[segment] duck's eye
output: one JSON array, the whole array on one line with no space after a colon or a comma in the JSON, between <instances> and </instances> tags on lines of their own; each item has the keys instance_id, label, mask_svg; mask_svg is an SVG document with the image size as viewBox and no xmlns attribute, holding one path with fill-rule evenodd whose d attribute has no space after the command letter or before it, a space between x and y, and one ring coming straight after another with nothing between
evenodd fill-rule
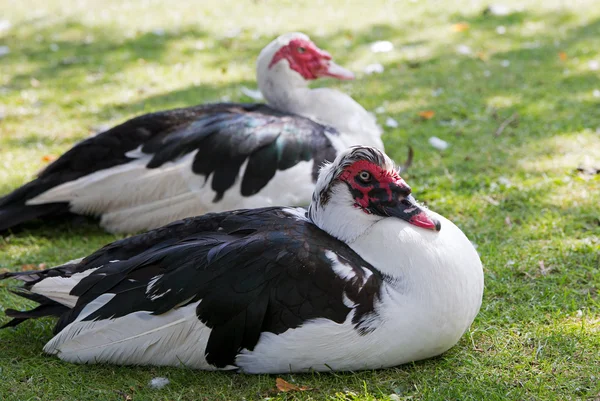
<instances>
[{"instance_id":1,"label":"duck's eye","mask_svg":"<svg viewBox=\"0 0 600 401\"><path fill-rule=\"evenodd\" d=\"M364 182L370 182L372 178L372 174L367 171L361 171L358 176L359 179Z\"/></svg>"},{"instance_id":2,"label":"duck's eye","mask_svg":"<svg viewBox=\"0 0 600 401\"><path fill-rule=\"evenodd\" d=\"M305 47L298 47L297 49L298 53L305 53L306 50Z\"/></svg>"}]
</instances>

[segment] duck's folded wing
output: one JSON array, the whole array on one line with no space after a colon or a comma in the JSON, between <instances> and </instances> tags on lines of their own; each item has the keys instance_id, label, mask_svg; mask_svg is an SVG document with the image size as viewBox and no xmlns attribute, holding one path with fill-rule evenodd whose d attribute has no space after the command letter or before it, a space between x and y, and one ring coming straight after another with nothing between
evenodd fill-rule
<instances>
[{"instance_id":1,"label":"duck's folded wing","mask_svg":"<svg viewBox=\"0 0 600 401\"><path fill-rule=\"evenodd\" d=\"M373 268L345 245L324 233L313 225L279 209L264 209L233 214L222 220L216 230L188 236L177 241L158 244L125 260L109 263L93 271L72 288L70 294L77 298L77 304L67 313L63 314L57 326L58 335L45 347L46 351L59 354L69 351L69 360L98 361L125 363L153 363L157 361L135 360L136 351L153 344L157 355L177 345L171 340L185 341L171 330L174 325L183 325L177 329L187 332L202 346L206 363L218 368L234 365L236 355L243 349L252 350L263 332L279 334L313 319L322 318L343 323L354 308L353 322L358 326L365 316L373 312L373 304L378 295L381 278ZM193 320L190 314L178 316L190 307L194 309ZM204 333L202 338L194 337L194 331Z\"/></svg>"},{"instance_id":2,"label":"duck's folded wing","mask_svg":"<svg viewBox=\"0 0 600 401\"><path fill-rule=\"evenodd\" d=\"M302 161L313 161L312 170L312 178L316 181L319 168L324 161L332 161L335 157L335 150L328 135L339 135L334 129L317 123L304 117L280 112L265 105L250 105L245 107L232 107L208 115L163 138L158 138L143 145L142 152L152 154L152 158L146 167L158 168L187 154L196 152L192 165L193 173L207 177L212 176L212 188L216 193L216 202L220 199L226 191L232 187L242 172L243 166L246 162L241 183L241 196L250 196L260 191L274 176L277 171L290 168Z\"/></svg>"}]
</instances>

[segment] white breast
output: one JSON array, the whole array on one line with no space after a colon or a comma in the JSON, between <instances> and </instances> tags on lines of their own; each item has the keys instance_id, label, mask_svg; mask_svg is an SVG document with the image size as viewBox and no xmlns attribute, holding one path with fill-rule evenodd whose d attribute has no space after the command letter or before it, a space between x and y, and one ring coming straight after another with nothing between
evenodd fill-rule
<instances>
[{"instance_id":1,"label":"white breast","mask_svg":"<svg viewBox=\"0 0 600 401\"><path fill-rule=\"evenodd\" d=\"M435 215L442 221L442 231L438 233L418 228L396 219L384 219L373 227L369 233L350 246L376 267L387 266L383 271L392 278L382 286L380 299L376 306L377 316L368 324L373 330L363 336L355 329L351 313L342 325L325 319L316 319L279 335L263 333L254 351L244 350L235 362L248 373L316 370L320 371L372 369L394 366L439 355L455 345L468 328L479 311L483 292L483 274L480 260L471 243L455 225L441 216Z\"/></svg>"}]
</instances>

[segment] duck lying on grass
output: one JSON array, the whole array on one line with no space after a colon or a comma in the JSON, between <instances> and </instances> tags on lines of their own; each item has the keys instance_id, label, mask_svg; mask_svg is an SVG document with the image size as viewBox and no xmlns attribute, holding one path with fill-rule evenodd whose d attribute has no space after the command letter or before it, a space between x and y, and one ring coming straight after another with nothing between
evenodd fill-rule
<instances>
[{"instance_id":1,"label":"duck lying on grass","mask_svg":"<svg viewBox=\"0 0 600 401\"><path fill-rule=\"evenodd\" d=\"M23 312L7 309L6 314L14 319L5 326L15 326L27 319L50 315L59 316L54 335L43 350L69 362L183 366L207 370L234 369L249 373L264 373L372 369L388 367L441 354L456 344L478 314L483 294L483 270L478 254L466 236L449 220L418 205L387 155L374 148L357 146L344 151L321 169L309 209L276 207L216 213L178 221L158 229L109 244L84 259L39 272L5 273L1 278L16 278L26 282L16 293L41 304L34 310Z\"/></svg>"},{"instance_id":2,"label":"duck lying on grass","mask_svg":"<svg viewBox=\"0 0 600 401\"><path fill-rule=\"evenodd\" d=\"M257 82L268 103L230 103L208 104L141 115L79 143L46 168L37 178L0 199L0 233L33 220L50 222L71 214L97 216L102 227L111 232L134 233L159 227L179 219L211 212L279 205L308 206L315 187L319 166L325 161L333 161L337 154L353 144L370 145L382 149L381 131L373 117L359 104L346 94L330 88L308 88L309 82L321 77L352 79L354 74L333 62L330 54L320 49L303 33L288 33L277 38L262 50L257 61Z\"/></svg>"}]
</instances>

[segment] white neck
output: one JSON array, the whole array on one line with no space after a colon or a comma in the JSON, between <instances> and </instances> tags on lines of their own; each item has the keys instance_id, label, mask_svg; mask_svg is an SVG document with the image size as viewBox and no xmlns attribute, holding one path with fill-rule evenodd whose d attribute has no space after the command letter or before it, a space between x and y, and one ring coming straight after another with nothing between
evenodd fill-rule
<instances>
[{"instance_id":1,"label":"white neck","mask_svg":"<svg viewBox=\"0 0 600 401\"><path fill-rule=\"evenodd\" d=\"M332 138L333 145L339 150L355 145L372 146L383 150L383 144L381 140L381 130L376 123L374 117L348 95L333 89L325 88L310 89L302 76L289 68L287 61L282 60L270 68L265 57L261 57L258 62L257 69L257 79L259 88L268 104L279 110L300 115L322 124L331 126L340 132L340 138Z\"/></svg>"},{"instance_id":2,"label":"white neck","mask_svg":"<svg viewBox=\"0 0 600 401\"><path fill-rule=\"evenodd\" d=\"M314 198L309 208L309 217L318 227L334 237L350 245L359 238L368 233L372 226L383 218L382 217L368 214L361 210L354 207L354 201L344 184L337 184L331 189L330 194L329 201L324 204L315 201Z\"/></svg>"}]
</instances>

